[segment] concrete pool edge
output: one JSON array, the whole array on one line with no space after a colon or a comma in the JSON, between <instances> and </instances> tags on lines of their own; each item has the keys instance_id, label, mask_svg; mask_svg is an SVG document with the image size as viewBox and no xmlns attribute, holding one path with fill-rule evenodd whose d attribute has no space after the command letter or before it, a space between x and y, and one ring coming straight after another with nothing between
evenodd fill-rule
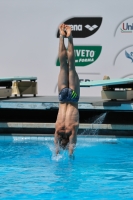
<instances>
[{"instance_id":1,"label":"concrete pool edge","mask_svg":"<svg viewBox=\"0 0 133 200\"><path fill-rule=\"evenodd\" d=\"M33 129L54 129L55 127L55 123L29 123L25 122L27 123L21 122L23 123L19 122L1 122L0 125L0 129L10 129L14 128L19 129L24 128L31 129L35 128ZM102 130L100 129L107 130L123 130L128 131L133 130L133 125L127 124L129 125L125 124L95 124L91 123L91 124L84 123L80 123L79 126L80 131L81 129L85 130L83 129L95 129Z\"/></svg>"},{"instance_id":2,"label":"concrete pool edge","mask_svg":"<svg viewBox=\"0 0 133 200\"><path fill-rule=\"evenodd\" d=\"M10 97L9 99L3 98L5 99L0 99L0 109L17 109L36 110L44 110L57 109L59 108L59 104L58 97L56 96L38 96L34 97L30 96L27 96L23 97ZM103 100L100 96L89 97L85 96L81 96L78 104L79 110L101 110L105 111L107 110L114 111L118 110L119 111L132 111L133 109L133 101L131 100L126 100L120 99L116 101L113 101L106 99Z\"/></svg>"},{"instance_id":3,"label":"concrete pool edge","mask_svg":"<svg viewBox=\"0 0 133 200\"><path fill-rule=\"evenodd\" d=\"M5 135L13 135L11 134L26 135L48 135L48 136L52 134L53 135L55 131L55 123L31 123L13 122L4 122L0 123L0 135L4 134ZM127 137L133 136L133 125L113 124L86 124L80 123L79 126L78 135L106 135L111 136L109 135L120 136L129 136Z\"/></svg>"}]
</instances>

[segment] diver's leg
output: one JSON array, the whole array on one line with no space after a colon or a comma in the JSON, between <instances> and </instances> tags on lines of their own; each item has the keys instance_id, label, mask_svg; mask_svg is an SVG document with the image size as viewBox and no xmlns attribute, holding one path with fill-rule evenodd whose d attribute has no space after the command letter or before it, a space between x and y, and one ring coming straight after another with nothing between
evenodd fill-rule
<instances>
[{"instance_id":1,"label":"diver's leg","mask_svg":"<svg viewBox=\"0 0 133 200\"><path fill-rule=\"evenodd\" d=\"M63 88L68 87L69 87L68 82L69 81L68 72L69 72L67 62L67 54L66 49L64 43L65 32L64 31L64 24L62 24L59 28L60 32L59 45L59 56L60 66L60 70L58 80L58 91L60 92Z\"/></svg>"},{"instance_id":2,"label":"diver's leg","mask_svg":"<svg viewBox=\"0 0 133 200\"><path fill-rule=\"evenodd\" d=\"M70 88L76 92L78 96L80 95L80 91L79 78L75 68L75 57L74 53L73 40L71 31L71 27L67 25L65 25L65 27L67 35L66 35L68 38L68 48L67 53L69 68L69 88Z\"/></svg>"}]
</instances>

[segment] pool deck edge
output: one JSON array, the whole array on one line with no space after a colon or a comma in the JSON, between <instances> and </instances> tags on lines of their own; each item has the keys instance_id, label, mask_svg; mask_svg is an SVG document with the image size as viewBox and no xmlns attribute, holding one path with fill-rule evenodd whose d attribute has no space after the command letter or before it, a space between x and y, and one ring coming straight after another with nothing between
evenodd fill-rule
<instances>
[{"instance_id":1,"label":"pool deck edge","mask_svg":"<svg viewBox=\"0 0 133 200\"><path fill-rule=\"evenodd\" d=\"M18 98L12 97L8 99L0 99L0 109L17 109L38 110L57 109L59 108L59 101L57 96L42 96L32 97L28 96L30 97L16 97ZM133 101L131 100L114 100L116 101L108 100L104 100L100 97L93 97L81 96L78 104L79 110L106 110L104 111L109 110L116 111L114 110L123 111L132 111L133 109Z\"/></svg>"},{"instance_id":2,"label":"pool deck edge","mask_svg":"<svg viewBox=\"0 0 133 200\"><path fill-rule=\"evenodd\" d=\"M54 129L55 127L55 123L30 123L26 122L28 123L21 122L23 123L19 122L0 122L0 128L3 129L19 128L38 129ZM81 130L88 129L108 130L124 130L126 131L133 130L133 125L121 124L95 124L91 123L93 124L80 123L79 125L79 129Z\"/></svg>"}]
</instances>

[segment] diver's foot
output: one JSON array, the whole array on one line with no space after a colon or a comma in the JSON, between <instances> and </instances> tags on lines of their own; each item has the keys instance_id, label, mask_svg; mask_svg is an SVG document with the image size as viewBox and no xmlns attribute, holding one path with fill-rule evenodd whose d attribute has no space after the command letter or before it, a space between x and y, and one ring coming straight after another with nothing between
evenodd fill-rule
<instances>
[{"instance_id":1,"label":"diver's foot","mask_svg":"<svg viewBox=\"0 0 133 200\"><path fill-rule=\"evenodd\" d=\"M65 29L65 25L63 24L62 23L59 27L59 31L61 36L65 37L66 36Z\"/></svg>"},{"instance_id":2,"label":"diver's foot","mask_svg":"<svg viewBox=\"0 0 133 200\"><path fill-rule=\"evenodd\" d=\"M66 37L68 38L72 36L72 34L71 27L69 25L65 25Z\"/></svg>"}]
</instances>

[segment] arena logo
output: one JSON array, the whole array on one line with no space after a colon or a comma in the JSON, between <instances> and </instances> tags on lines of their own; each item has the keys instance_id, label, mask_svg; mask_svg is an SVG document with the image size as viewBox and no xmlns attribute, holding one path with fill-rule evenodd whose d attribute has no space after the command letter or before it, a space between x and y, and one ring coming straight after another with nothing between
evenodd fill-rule
<instances>
[{"instance_id":1,"label":"arena logo","mask_svg":"<svg viewBox=\"0 0 133 200\"><path fill-rule=\"evenodd\" d=\"M74 46L75 60L75 66L79 67L83 67L89 65L93 63L97 60L101 53L102 47L103 46ZM56 65L56 66L60 66L59 58L58 60L57 58Z\"/></svg>"},{"instance_id":2,"label":"arena logo","mask_svg":"<svg viewBox=\"0 0 133 200\"><path fill-rule=\"evenodd\" d=\"M69 19L61 23L63 23L69 25L70 25L72 30L72 34L74 38L84 38L88 37L92 35L96 32L97 32L101 25L102 21L102 17L75 17L70 19ZM57 38L59 38L59 29L57 32Z\"/></svg>"},{"instance_id":3,"label":"arena logo","mask_svg":"<svg viewBox=\"0 0 133 200\"><path fill-rule=\"evenodd\" d=\"M115 30L114 37L118 31L119 34L119 32L124 34L125 33L133 33L133 17L129 17L123 20L123 21L119 23Z\"/></svg>"}]
</instances>

